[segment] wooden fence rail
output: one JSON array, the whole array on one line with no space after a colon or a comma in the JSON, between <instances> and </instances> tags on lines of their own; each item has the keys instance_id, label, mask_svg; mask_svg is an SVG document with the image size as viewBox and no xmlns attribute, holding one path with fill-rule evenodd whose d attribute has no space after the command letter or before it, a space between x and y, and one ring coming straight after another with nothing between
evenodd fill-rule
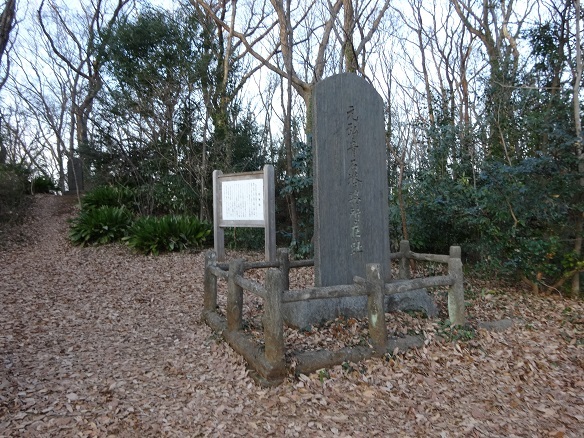
<instances>
[{"instance_id":1,"label":"wooden fence rail","mask_svg":"<svg viewBox=\"0 0 584 438\"><path fill-rule=\"evenodd\" d=\"M367 310L371 348L363 347L346 348L341 351L294 352L301 367L300 372L309 372L327 366L339 364L346 360L362 359L392 351L395 346L388 338L384 310L384 296L427 287L449 286L448 303L449 317L452 325L464 325L463 276L460 247L452 246L449 255L418 254L410 251L409 242L401 241L399 253L391 253L391 258L398 258L400 264L399 279L384 283L381 274L381 264L366 264L366 278L354 277L354 284L310 288L299 290L289 290L289 269L312 265L314 261L289 261L287 249L278 250L277 262L246 262L241 259L232 260L229 264L217 264L217 256L212 250L206 254L204 304L203 318L214 331L222 332L225 339L233 349L244 357L258 381L271 385L280 383L286 375L284 328L282 305L289 302L358 296L367 296ZM243 331L243 294L244 288L262 299L264 312L263 318L264 346L259 345L252 337ZM409 260L429 261L448 264L448 275L410 279ZM217 313L217 279L227 280L227 291L226 318ZM265 286L243 277L245 270L267 268Z\"/></svg>"}]
</instances>

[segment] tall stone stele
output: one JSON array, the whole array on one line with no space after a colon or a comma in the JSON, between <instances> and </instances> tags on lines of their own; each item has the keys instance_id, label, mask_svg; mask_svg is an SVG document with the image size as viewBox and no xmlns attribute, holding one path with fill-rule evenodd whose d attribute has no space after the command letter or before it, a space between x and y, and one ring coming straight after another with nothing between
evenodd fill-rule
<instances>
[{"instance_id":1,"label":"tall stone stele","mask_svg":"<svg viewBox=\"0 0 584 438\"><path fill-rule=\"evenodd\" d=\"M80 157L74 157L68 161L67 167L68 171L67 176L67 180L69 192L74 193L78 191L83 193L84 189L83 163Z\"/></svg>"},{"instance_id":2,"label":"tall stone stele","mask_svg":"<svg viewBox=\"0 0 584 438\"><path fill-rule=\"evenodd\" d=\"M382 270L381 274L385 281L389 280L388 186L383 101L372 85L363 78L351 73L345 73L330 77L316 84L313 94L314 216L315 286L324 286L352 284L354 275L366 278L365 267L367 263L380 263ZM366 297L353 297L327 300L316 300L288 305L284 309L287 321L291 324L302 327L333 319L338 316L364 316L366 312Z\"/></svg>"}]
</instances>

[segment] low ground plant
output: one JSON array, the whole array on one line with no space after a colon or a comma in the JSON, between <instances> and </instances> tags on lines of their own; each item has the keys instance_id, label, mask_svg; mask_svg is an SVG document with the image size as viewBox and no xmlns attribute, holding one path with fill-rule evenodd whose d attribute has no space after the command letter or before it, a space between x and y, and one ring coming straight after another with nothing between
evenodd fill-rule
<instances>
[{"instance_id":1,"label":"low ground plant","mask_svg":"<svg viewBox=\"0 0 584 438\"><path fill-rule=\"evenodd\" d=\"M140 194L133 189L123 186L101 186L85 194L81 202L80 211L77 217L71 220L70 239L74 244L83 245L112 243L118 241L123 241L131 248L139 252L147 254L158 254L164 252L181 251L189 249L200 248L206 241L211 232L211 225L201 221L196 217L187 215L139 216L140 209L137 200Z\"/></svg>"},{"instance_id":2,"label":"low ground plant","mask_svg":"<svg viewBox=\"0 0 584 438\"><path fill-rule=\"evenodd\" d=\"M81 203L82 210L86 210L95 209L106 206L111 207L124 207L129 210L134 210L134 194L132 190L124 186L113 186L107 185L105 186L100 186L86 193L83 197Z\"/></svg>"},{"instance_id":3,"label":"low ground plant","mask_svg":"<svg viewBox=\"0 0 584 438\"><path fill-rule=\"evenodd\" d=\"M78 216L70 221L71 225L69 236L72 243L83 246L93 244L103 244L112 243L120 240L127 235L128 230L133 221L133 216L131 212L124 207L100 206L102 207L81 210Z\"/></svg>"},{"instance_id":4,"label":"low ground plant","mask_svg":"<svg viewBox=\"0 0 584 438\"><path fill-rule=\"evenodd\" d=\"M169 215L161 217L144 217L137 220L130 228L128 232L128 236L124 239L128 246L140 252L148 254L158 254L162 252L182 251L188 249L200 248L211 231L211 226L195 217L191 216L175 215Z\"/></svg>"}]
</instances>

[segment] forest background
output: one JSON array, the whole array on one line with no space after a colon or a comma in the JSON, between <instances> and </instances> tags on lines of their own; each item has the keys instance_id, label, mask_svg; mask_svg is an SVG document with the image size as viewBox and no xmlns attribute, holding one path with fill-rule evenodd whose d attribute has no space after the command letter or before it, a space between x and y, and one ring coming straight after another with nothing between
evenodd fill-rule
<instances>
[{"instance_id":1,"label":"forest background","mask_svg":"<svg viewBox=\"0 0 584 438\"><path fill-rule=\"evenodd\" d=\"M385 100L391 245L407 238L417 252L447 253L449 245L461 244L467 265L489 276L523 281L533 289L581 295L584 174L582 131L582 12L579 0L484 1L480 0L331 0L327 1L257 0L178 1L171 4L132 0L30 1L3 0L0 21L0 217L8 218L26 192L50 189L77 192L109 185L127 190L141 215L195 215L202 220L212 220L212 169L226 173L256 170L269 163L276 168L278 240L300 257L310 256L312 232L311 92L316 82L338 72L355 72L370 81ZM261 230L232 230L232 244L262 245ZM76 184L74 162L82 163L84 188Z\"/></svg>"}]
</instances>

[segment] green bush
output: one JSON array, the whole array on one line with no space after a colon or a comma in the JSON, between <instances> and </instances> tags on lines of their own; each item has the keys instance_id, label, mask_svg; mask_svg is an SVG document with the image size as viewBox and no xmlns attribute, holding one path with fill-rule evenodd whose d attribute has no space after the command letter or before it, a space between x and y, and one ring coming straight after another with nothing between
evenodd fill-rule
<instances>
[{"instance_id":1,"label":"green bush","mask_svg":"<svg viewBox=\"0 0 584 438\"><path fill-rule=\"evenodd\" d=\"M83 210L96 209L103 206L112 207L125 207L130 210L134 211L134 194L132 190L124 186L100 186L85 194L82 199L81 204Z\"/></svg>"},{"instance_id":2,"label":"green bush","mask_svg":"<svg viewBox=\"0 0 584 438\"><path fill-rule=\"evenodd\" d=\"M140 209L141 192L124 186L99 186L86 194L81 201L81 210L78 216L71 221L70 239L75 244L81 245L92 244L104 244L122 240L126 242L128 246L140 252L156 254L168 251L179 251L190 248L201 246L211 231L211 225L201 222L195 217L179 215L170 215L159 217L144 216L136 220L134 214Z\"/></svg>"},{"instance_id":3,"label":"green bush","mask_svg":"<svg viewBox=\"0 0 584 438\"><path fill-rule=\"evenodd\" d=\"M146 184L135 187L136 200L139 205L140 212L144 215L152 215L156 216L171 215L189 215L195 212L199 211L199 199L192 187L185 183L184 179L179 175L163 176L158 180L150 184Z\"/></svg>"},{"instance_id":4,"label":"green bush","mask_svg":"<svg viewBox=\"0 0 584 438\"><path fill-rule=\"evenodd\" d=\"M60 191L59 187L55 183L54 181L49 178L45 176L36 176L32 181L32 193L54 193Z\"/></svg>"},{"instance_id":5,"label":"green bush","mask_svg":"<svg viewBox=\"0 0 584 438\"><path fill-rule=\"evenodd\" d=\"M158 218L154 217L144 217L139 219L133 224L128 233L127 242L128 246L140 252L156 254L163 252L181 251L190 248L200 247L211 232L211 226L195 217L178 215L169 215Z\"/></svg>"},{"instance_id":6,"label":"green bush","mask_svg":"<svg viewBox=\"0 0 584 438\"><path fill-rule=\"evenodd\" d=\"M132 213L127 209L123 207L101 206L103 207L81 210L78 216L71 220L71 227L69 236L71 241L75 244L83 246L89 244L106 244L118 241L127 235L128 229L131 226L133 219Z\"/></svg>"},{"instance_id":7,"label":"green bush","mask_svg":"<svg viewBox=\"0 0 584 438\"><path fill-rule=\"evenodd\" d=\"M294 175L286 175L285 169L281 169L285 176L278 185L279 197L278 211L281 216L277 220L284 225L279 232L280 236L287 240L293 257L304 259L313 257L313 248L312 239L314 232L313 183L312 170L313 162L312 147L304 142L298 141L294 143L292 163L294 170ZM288 213L288 204L281 201L287 200L289 196L294 196L296 201L296 210L298 221L298 237L294 240Z\"/></svg>"},{"instance_id":8,"label":"green bush","mask_svg":"<svg viewBox=\"0 0 584 438\"><path fill-rule=\"evenodd\" d=\"M265 246L265 230L261 228L233 227L228 227L224 229L225 242L225 246L230 249L235 250L263 251Z\"/></svg>"},{"instance_id":9,"label":"green bush","mask_svg":"<svg viewBox=\"0 0 584 438\"><path fill-rule=\"evenodd\" d=\"M0 221L9 221L14 218L16 210L20 209L24 203L26 196L28 185L28 171L24 168L19 166L0 164Z\"/></svg>"}]
</instances>

